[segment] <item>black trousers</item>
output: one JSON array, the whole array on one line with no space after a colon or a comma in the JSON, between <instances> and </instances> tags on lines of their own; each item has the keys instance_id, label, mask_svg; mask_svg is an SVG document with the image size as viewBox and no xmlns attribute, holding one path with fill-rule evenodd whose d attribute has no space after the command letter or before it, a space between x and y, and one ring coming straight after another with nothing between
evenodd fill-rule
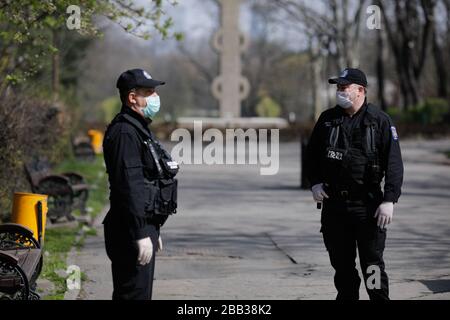
<instances>
[{"instance_id":1,"label":"black trousers","mask_svg":"<svg viewBox=\"0 0 450 320\"><path fill-rule=\"evenodd\" d=\"M322 225L321 231L323 235L324 242L330 257L331 264L335 271L334 283L338 292L336 300L358 300L361 279L358 274L355 261L358 251L361 268L366 289L371 300L389 300L389 286L383 258L386 236L386 229L382 229L377 226L377 219L373 217L381 199L368 201L364 200L330 200L326 199L323 204L321 221Z\"/></svg>"},{"instance_id":2,"label":"black trousers","mask_svg":"<svg viewBox=\"0 0 450 320\"><path fill-rule=\"evenodd\" d=\"M107 254L111 262L113 285L113 291L112 300L151 300L155 265L155 253L157 249L157 244L159 235L159 231L155 231L150 235L153 245L153 254L149 264L142 266L137 264L138 250L135 241L127 237L125 231L117 224L109 222L104 223L105 246Z\"/></svg>"}]
</instances>

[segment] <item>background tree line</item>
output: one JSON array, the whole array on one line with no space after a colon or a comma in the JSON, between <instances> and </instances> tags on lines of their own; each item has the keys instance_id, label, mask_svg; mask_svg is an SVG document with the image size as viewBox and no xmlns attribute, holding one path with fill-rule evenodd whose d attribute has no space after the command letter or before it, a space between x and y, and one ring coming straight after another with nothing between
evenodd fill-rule
<instances>
[{"instance_id":1,"label":"background tree line","mask_svg":"<svg viewBox=\"0 0 450 320\"><path fill-rule=\"evenodd\" d=\"M218 116L218 103L211 94L210 85L219 72L218 56L209 43L220 24L219 6L216 0L182 0L178 5L169 0L163 1L134 2L130 0L79 1L63 0L56 1L0 0L0 213L9 210L12 191L27 188L22 165L33 156L44 155L54 162L71 155L71 139L90 128L104 129L106 124L120 108L115 82L121 71L134 67L144 67L155 77L168 83L159 89L162 101L162 108L155 124L171 122L182 116ZM326 80L346 67L360 67L369 76L369 99L394 116L397 122L422 124L432 132L448 131L449 116L450 0L245 0L242 5L241 28L249 38L249 47L243 54L243 74L249 79L251 86L250 94L242 105L242 116L280 116L296 122L298 126L310 126L322 111L334 104L334 89ZM80 29L70 31L67 27L69 5L78 5L81 9ZM184 28L182 22L188 18L199 19L196 28ZM368 29L368 19L379 17L379 29ZM379 16L374 13L373 6L378 9Z\"/></svg>"}]
</instances>

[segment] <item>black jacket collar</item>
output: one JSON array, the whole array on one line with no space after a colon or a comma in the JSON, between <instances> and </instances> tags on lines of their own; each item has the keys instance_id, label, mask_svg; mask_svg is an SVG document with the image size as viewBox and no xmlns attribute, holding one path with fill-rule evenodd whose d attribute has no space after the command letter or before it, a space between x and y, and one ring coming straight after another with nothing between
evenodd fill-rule
<instances>
[{"instance_id":1,"label":"black jacket collar","mask_svg":"<svg viewBox=\"0 0 450 320\"><path fill-rule=\"evenodd\" d=\"M367 100L366 98L363 104L359 110L350 117L354 118L357 117L359 114L364 113L365 113L368 106ZM338 105L335 107L339 110L339 114L342 116L349 117L351 116L349 114L345 112L344 108L343 108Z\"/></svg>"},{"instance_id":2,"label":"black jacket collar","mask_svg":"<svg viewBox=\"0 0 450 320\"><path fill-rule=\"evenodd\" d=\"M139 121L139 122L144 128L148 129L148 125L153 121L149 119L149 120L144 119L143 117L134 111L129 107L123 104L120 113L123 114L127 114Z\"/></svg>"}]
</instances>

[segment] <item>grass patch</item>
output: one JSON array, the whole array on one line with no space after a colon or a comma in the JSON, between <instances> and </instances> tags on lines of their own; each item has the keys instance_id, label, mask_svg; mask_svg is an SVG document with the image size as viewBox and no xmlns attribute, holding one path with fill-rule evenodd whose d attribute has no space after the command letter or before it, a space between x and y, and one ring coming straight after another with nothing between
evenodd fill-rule
<instances>
[{"instance_id":1,"label":"grass patch","mask_svg":"<svg viewBox=\"0 0 450 320\"><path fill-rule=\"evenodd\" d=\"M65 227L57 228L46 230L44 247L44 251L49 253L44 256L44 264L41 276L42 277L52 282L55 286L55 290L51 294L44 297L44 300L62 300L67 289L66 282L66 278L64 273L67 269L66 261L68 252L74 247L79 251L84 245L86 237L96 235L96 229L79 226L75 228ZM82 271L81 276L81 281L82 283L87 280L87 276Z\"/></svg>"},{"instance_id":2,"label":"grass patch","mask_svg":"<svg viewBox=\"0 0 450 320\"><path fill-rule=\"evenodd\" d=\"M83 247L86 236L95 236L97 231L93 228L79 227L57 227L46 230L44 248L44 263L41 277L51 281L55 286L55 290L43 298L46 300L62 300L67 289L65 272L67 269L66 261L68 252L74 247L79 250ZM97 155L94 161L90 162L73 159L68 159L59 164L54 170L55 173L74 172L81 174L85 178L86 182L90 187L88 200L86 206L91 217L94 218L101 212L108 200L108 186L107 177L102 155ZM81 278L82 282L86 280L86 275L82 273Z\"/></svg>"},{"instance_id":3,"label":"grass patch","mask_svg":"<svg viewBox=\"0 0 450 320\"><path fill-rule=\"evenodd\" d=\"M83 233L87 236L97 236L97 229L93 228L90 228Z\"/></svg>"},{"instance_id":4,"label":"grass patch","mask_svg":"<svg viewBox=\"0 0 450 320\"><path fill-rule=\"evenodd\" d=\"M67 255L70 250L76 243L76 237L80 229L78 228L60 227L62 228L55 228L46 230L44 248L44 262L41 277L51 281L55 286L54 292L43 298L46 300L62 300L66 289L66 278L61 276L61 273L66 271L67 267L66 263Z\"/></svg>"},{"instance_id":5,"label":"grass patch","mask_svg":"<svg viewBox=\"0 0 450 320\"><path fill-rule=\"evenodd\" d=\"M90 215L94 218L99 215L99 214L108 200L108 184L106 172L102 155L97 155L94 161L90 162L86 161L82 161L75 159L68 159L59 164L55 169L55 173L74 172L81 174L85 179L87 183L90 187L89 192L89 197L87 203L87 209ZM77 209L74 214L78 211Z\"/></svg>"}]
</instances>

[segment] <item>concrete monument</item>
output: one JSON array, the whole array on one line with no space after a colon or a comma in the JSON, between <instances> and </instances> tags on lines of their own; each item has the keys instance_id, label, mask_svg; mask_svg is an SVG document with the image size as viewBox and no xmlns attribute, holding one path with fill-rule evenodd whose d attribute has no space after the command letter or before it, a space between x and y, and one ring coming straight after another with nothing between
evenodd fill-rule
<instances>
[{"instance_id":1,"label":"concrete monument","mask_svg":"<svg viewBox=\"0 0 450 320\"><path fill-rule=\"evenodd\" d=\"M246 98L249 92L250 85L247 79L241 75L241 53L247 48L247 37L239 31L239 9L241 0L219 0L221 8L221 27L216 33L213 38L213 46L220 54L220 74L215 79L212 84L212 93L220 101L220 116L223 118L237 118L241 116L241 101Z\"/></svg>"}]
</instances>

